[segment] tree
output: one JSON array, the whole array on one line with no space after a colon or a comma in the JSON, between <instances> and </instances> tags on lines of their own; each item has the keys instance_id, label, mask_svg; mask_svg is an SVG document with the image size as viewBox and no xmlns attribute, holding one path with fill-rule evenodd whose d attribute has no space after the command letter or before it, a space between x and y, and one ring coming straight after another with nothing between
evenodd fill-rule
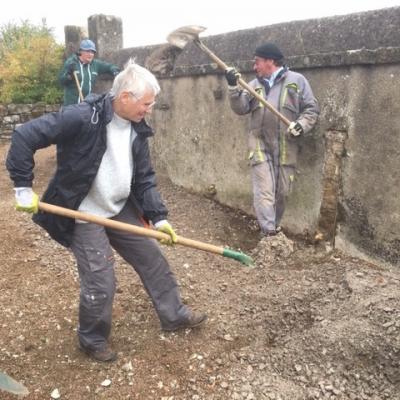
<instances>
[{"instance_id":1,"label":"tree","mask_svg":"<svg viewBox=\"0 0 400 400\"><path fill-rule=\"evenodd\" d=\"M0 27L0 103L32 103L42 101L51 104L60 103L62 95L62 90L57 81L57 77L63 61L63 46L56 43L52 30L46 26L46 22L44 19L41 26L35 26L26 21L18 25L10 23Z\"/></svg>"}]
</instances>

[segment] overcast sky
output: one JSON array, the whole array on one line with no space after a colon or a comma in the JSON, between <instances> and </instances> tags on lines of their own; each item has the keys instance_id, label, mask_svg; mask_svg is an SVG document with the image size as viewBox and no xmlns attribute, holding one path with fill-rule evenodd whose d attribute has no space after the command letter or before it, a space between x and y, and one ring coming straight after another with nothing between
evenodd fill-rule
<instances>
[{"instance_id":1,"label":"overcast sky","mask_svg":"<svg viewBox=\"0 0 400 400\"><path fill-rule=\"evenodd\" d=\"M400 0L296 0L276 1L260 0L247 1L229 0L142 0L136 1L120 0L69 0L61 2L56 1L24 0L12 0L4 3L0 14L0 26L9 22L18 23L22 20L28 20L34 24L39 24L44 17L48 26L53 28L57 41L64 44L64 25L74 25L87 27L87 20L89 16L96 14L113 15L122 18L124 37L124 47L132 47L153 44L166 43L166 36L172 31L182 26L192 24L201 25L207 28L202 37L215 34L284 22L337 15L341 15L357 12L396 6L400 6Z\"/></svg>"}]
</instances>

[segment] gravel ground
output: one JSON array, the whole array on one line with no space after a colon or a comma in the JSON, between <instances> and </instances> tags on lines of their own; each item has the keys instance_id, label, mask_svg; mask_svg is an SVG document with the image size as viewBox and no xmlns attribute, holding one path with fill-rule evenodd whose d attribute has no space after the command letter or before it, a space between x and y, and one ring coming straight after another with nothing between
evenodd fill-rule
<instances>
[{"instance_id":1,"label":"gravel ground","mask_svg":"<svg viewBox=\"0 0 400 400\"><path fill-rule=\"evenodd\" d=\"M246 252L256 260L255 266L250 268L230 259L181 246L164 249L180 284L184 301L195 308L206 311L210 317L207 325L199 329L167 334L160 331L157 317L138 278L129 266L117 257L118 290L114 304L114 319L111 343L120 356L116 362L108 364L94 363L77 350L76 331L79 284L74 259L68 251L53 241L24 214L13 211L13 191L3 164L8 145L1 145L2 171L0 181L1 258L0 267L0 369L25 385L29 391L28 399L67 399L91 399L226 400L385 399L400 400L400 270L376 265L340 253L322 244L316 246L279 234L276 238L260 239L254 218L223 207L209 199L197 196L171 184L166 178L160 178L160 189L170 210L170 221L182 236ZM35 189L41 193L54 165L53 148L37 152ZM0 399L15 399L14 395L0 391Z\"/></svg>"}]
</instances>

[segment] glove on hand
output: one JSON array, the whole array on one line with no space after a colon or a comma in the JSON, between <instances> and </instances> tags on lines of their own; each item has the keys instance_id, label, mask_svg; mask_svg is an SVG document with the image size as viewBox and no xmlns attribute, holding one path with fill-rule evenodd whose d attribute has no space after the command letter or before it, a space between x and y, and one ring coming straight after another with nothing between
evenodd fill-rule
<instances>
[{"instance_id":1,"label":"glove on hand","mask_svg":"<svg viewBox=\"0 0 400 400\"><path fill-rule=\"evenodd\" d=\"M303 128L299 122L295 121L294 121L290 123L287 132L294 136L299 136L299 135L304 133L304 132Z\"/></svg>"},{"instance_id":2,"label":"glove on hand","mask_svg":"<svg viewBox=\"0 0 400 400\"><path fill-rule=\"evenodd\" d=\"M177 242L177 236L175 232L172 227L167 220L162 220L155 223L155 225L156 229L161 232L168 234L171 238L169 240L163 239L160 242L167 245L172 245Z\"/></svg>"},{"instance_id":3,"label":"glove on hand","mask_svg":"<svg viewBox=\"0 0 400 400\"><path fill-rule=\"evenodd\" d=\"M17 211L23 211L31 213L37 213L39 209L38 205L39 201L38 195L29 187L18 187L20 188L15 188L16 208Z\"/></svg>"},{"instance_id":4,"label":"glove on hand","mask_svg":"<svg viewBox=\"0 0 400 400\"><path fill-rule=\"evenodd\" d=\"M68 72L71 76L72 77L74 73L78 69L76 63L70 63L69 65L68 63L67 70Z\"/></svg>"},{"instance_id":5,"label":"glove on hand","mask_svg":"<svg viewBox=\"0 0 400 400\"><path fill-rule=\"evenodd\" d=\"M225 77L227 81L229 86L237 86L237 82L241 75L235 68L229 68L225 70Z\"/></svg>"},{"instance_id":6,"label":"glove on hand","mask_svg":"<svg viewBox=\"0 0 400 400\"><path fill-rule=\"evenodd\" d=\"M117 76L120 72L120 70L118 69L114 69L112 72L113 77Z\"/></svg>"}]
</instances>

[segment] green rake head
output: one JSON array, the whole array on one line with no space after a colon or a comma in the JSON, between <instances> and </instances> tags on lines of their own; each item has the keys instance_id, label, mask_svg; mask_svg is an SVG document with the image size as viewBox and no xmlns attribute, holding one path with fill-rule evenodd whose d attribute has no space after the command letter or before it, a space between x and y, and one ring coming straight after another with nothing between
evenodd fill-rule
<instances>
[{"instance_id":1,"label":"green rake head","mask_svg":"<svg viewBox=\"0 0 400 400\"><path fill-rule=\"evenodd\" d=\"M255 264L254 263L253 259L249 256L243 253L235 251L228 249L224 249L222 255L225 257L231 258L236 260L247 266L252 266Z\"/></svg>"}]
</instances>

